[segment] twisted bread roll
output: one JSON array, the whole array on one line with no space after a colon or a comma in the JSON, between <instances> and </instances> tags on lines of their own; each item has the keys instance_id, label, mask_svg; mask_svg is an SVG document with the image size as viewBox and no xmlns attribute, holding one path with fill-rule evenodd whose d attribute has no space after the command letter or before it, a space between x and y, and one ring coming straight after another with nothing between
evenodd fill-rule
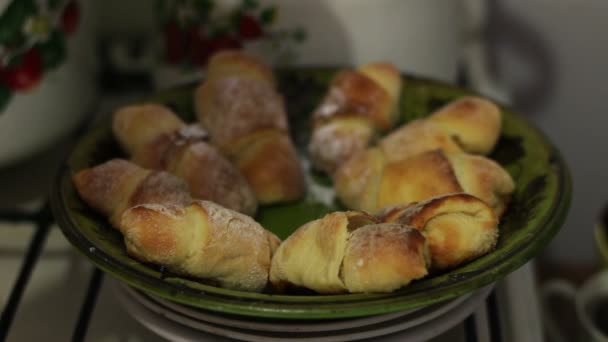
<instances>
[{"instance_id":1,"label":"twisted bread roll","mask_svg":"<svg viewBox=\"0 0 608 342\"><path fill-rule=\"evenodd\" d=\"M216 281L221 287L238 290L260 292L266 287L272 254L281 241L273 234L266 230L251 218L208 201L196 200L191 204L183 208L171 208L155 204L144 204L133 207L125 211L120 222L120 231L124 234L126 247L129 254L142 261L163 265L170 271L178 274Z\"/></svg>"},{"instance_id":2,"label":"twisted bread roll","mask_svg":"<svg viewBox=\"0 0 608 342\"><path fill-rule=\"evenodd\" d=\"M441 195L458 192L466 192L481 199L491 206L498 217L502 216L514 187L514 182L508 173L497 163L485 157L462 153L454 154L446 154L440 150L428 151L400 161L392 162L380 148L372 148L352 158L337 171L334 178L334 186L338 195L344 204L350 208L374 213L385 207L422 201Z\"/></svg>"},{"instance_id":3,"label":"twisted bread roll","mask_svg":"<svg viewBox=\"0 0 608 342\"><path fill-rule=\"evenodd\" d=\"M450 154L462 152L481 154L489 154L494 147L498 139L501 128L501 114L499 108L492 102L482 98L469 96L451 102L430 115L424 119L415 120L397 129L381 139L378 144L384 153L391 162L400 161L430 150L441 149L446 153Z\"/></svg>"},{"instance_id":4,"label":"twisted bread roll","mask_svg":"<svg viewBox=\"0 0 608 342\"><path fill-rule=\"evenodd\" d=\"M216 53L211 57L207 65L206 75L206 79L217 79L236 76L244 78L253 79L264 81L274 86L276 81L272 70L259 59L251 55L244 53L239 50L224 50Z\"/></svg>"},{"instance_id":5,"label":"twisted bread roll","mask_svg":"<svg viewBox=\"0 0 608 342\"><path fill-rule=\"evenodd\" d=\"M374 136L379 132L384 132L393 127L397 119L397 108L401 87L401 77L398 71L391 63L371 63L362 66L355 70L345 70L339 73L333 80L325 97L312 115L313 123L313 129L309 146L309 150L314 167L330 174L334 172L339 165L367 147Z\"/></svg>"},{"instance_id":6,"label":"twisted bread roll","mask_svg":"<svg viewBox=\"0 0 608 342\"><path fill-rule=\"evenodd\" d=\"M500 110L492 101L478 97L468 96L457 100L453 101L430 115L427 119L455 140L466 152L486 155L490 153L494 147L498 139L501 129L501 114Z\"/></svg>"},{"instance_id":7,"label":"twisted bread roll","mask_svg":"<svg viewBox=\"0 0 608 342\"><path fill-rule=\"evenodd\" d=\"M282 97L277 93L270 79L271 72L263 65L255 62L241 52L232 52L212 56L207 73L212 76L196 89L194 98L197 117L209 133L211 142L221 150L240 170L251 186L259 202L265 204L290 201L300 198L304 192L304 178L294 146L288 134L288 124Z\"/></svg>"},{"instance_id":8,"label":"twisted bread roll","mask_svg":"<svg viewBox=\"0 0 608 342\"><path fill-rule=\"evenodd\" d=\"M422 202L388 208L380 216L382 222L399 223L414 227L422 232L428 242L431 259L431 268L435 270L443 270L456 267L467 261L474 259L488 252L494 248L498 239L498 220L491 207L474 196L462 193L458 193L435 197Z\"/></svg>"},{"instance_id":9,"label":"twisted bread roll","mask_svg":"<svg viewBox=\"0 0 608 342\"><path fill-rule=\"evenodd\" d=\"M174 174L186 180L194 197L213 201L221 205L250 215L254 214L257 208L257 202L252 190L237 168L212 146L202 140L207 136L197 125L187 125L170 110L164 106L153 104L125 106L114 113L113 122L113 132L120 144L132 156L132 160L145 168L165 170Z\"/></svg>"},{"instance_id":10,"label":"twisted bread roll","mask_svg":"<svg viewBox=\"0 0 608 342\"><path fill-rule=\"evenodd\" d=\"M420 278L427 274L428 255L427 246L424 238L416 229L398 224L379 224L377 219L361 212L333 212L320 219L310 222L299 228L279 246L273 258L270 273L270 282L279 288L289 284L308 288L321 293L362 292L389 292L407 284L412 280Z\"/></svg>"},{"instance_id":11,"label":"twisted bread roll","mask_svg":"<svg viewBox=\"0 0 608 342\"><path fill-rule=\"evenodd\" d=\"M114 159L94 167L80 171L74 175L73 180L80 197L91 206L110 218L111 224L123 234L127 252L136 259L161 265L178 274L217 281L221 287L247 291L260 291L266 286L272 253L278 247L280 240L249 217L208 201L194 200L190 197L187 184L179 178L166 172L143 169L126 160Z\"/></svg>"},{"instance_id":12,"label":"twisted bread roll","mask_svg":"<svg viewBox=\"0 0 608 342\"><path fill-rule=\"evenodd\" d=\"M122 213L127 209L136 205L148 203L154 203L168 207L181 207L190 203L192 199L187 184L182 180L164 171L155 171L144 169L128 161L121 159L113 159L100 165L80 171L73 176L73 181L77 191L82 199L91 206L109 218L113 227L118 227Z\"/></svg>"}]
</instances>

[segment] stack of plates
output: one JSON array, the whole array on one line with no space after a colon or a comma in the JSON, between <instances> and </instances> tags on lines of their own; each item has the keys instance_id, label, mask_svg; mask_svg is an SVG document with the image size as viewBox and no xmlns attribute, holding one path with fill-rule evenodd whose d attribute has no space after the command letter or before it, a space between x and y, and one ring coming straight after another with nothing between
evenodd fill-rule
<instances>
[{"instance_id":1,"label":"stack of plates","mask_svg":"<svg viewBox=\"0 0 608 342\"><path fill-rule=\"evenodd\" d=\"M347 319L305 320L286 320L262 318L224 314L187 306L166 300L140 291L122 283L114 282L114 287L122 304L135 319L148 328L163 337L173 341L195 341L226 338L251 341L282 341L286 339L306 341L337 341L358 340L382 336L399 341L424 341L439 335L461 322L475 311L476 307L482 303L490 293L492 286L488 286L470 294L447 301L420 308L394 313Z\"/></svg>"}]
</instances>

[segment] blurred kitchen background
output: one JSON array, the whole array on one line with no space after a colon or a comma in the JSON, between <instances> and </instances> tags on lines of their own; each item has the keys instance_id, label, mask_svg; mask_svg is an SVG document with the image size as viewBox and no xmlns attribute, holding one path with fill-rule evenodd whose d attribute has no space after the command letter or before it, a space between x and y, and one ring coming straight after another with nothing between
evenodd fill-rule
<instances>
[{"instance_id":1,"label":"blurred kitchen background","mask_svg":"<svg viewBox=\"0 0 608 342\"><path fill-rule=\"evenodd\" d=\"M91 117L132 99L134 95L144 95L200 76L209 49L243 47L278 64L355 64L373 59L389 59L404 71L454 83L463 82L481 92L509 104L541 128L563 154L573 175L573 197L570 211L562 229L535 261L539 281L561 276L579 283L600 268L600 259L594 238L594 228L599 221L601 209L608 203L608 187L602 183L608 172L607 148L604 139L608 126L608 2L603 0L443 0L194 1L106 0L106 1L77 1L77 11L64 6L56 14L52 3L57 1L14 0L15 3L28 3L32 14L50 19L23 21L29 36L21 39L24 46L46 40L53 27L62 27L67 54L65 65L59 67L51 63L55 46L41 45L43 68L49 68L48 79L39 67L22 68L17 74L1 70L0 98L4 113L0 114L0 178L11 179L20 176L28 181L10 182L4 188L0 203L5 208L40 199L40 191L53 176L24 166L52 162L54 148ZM171 7L175 3L193 3L199 9L212 3L228 11L236 6L246 13L255 14L255 21L232 23L229 20L213 28L216 37L212 40L168 24L167 15L182 21L196 14L184 7ZM0 41L8 37L12 22L0 21ZM112 101L99 104L100 94L112 94ZM6 11L14 1L0 0L0 10ZM4 45L0 51L4 62L11 50ZM229 33L237 30L243 39L236 39ZM14 11L27 13L27 4ZM15 76L8 84L7 75ZM41 139L31 139L26 132ZM10 288L10 281L0 288Z\"/></svg>"}]
</instances>

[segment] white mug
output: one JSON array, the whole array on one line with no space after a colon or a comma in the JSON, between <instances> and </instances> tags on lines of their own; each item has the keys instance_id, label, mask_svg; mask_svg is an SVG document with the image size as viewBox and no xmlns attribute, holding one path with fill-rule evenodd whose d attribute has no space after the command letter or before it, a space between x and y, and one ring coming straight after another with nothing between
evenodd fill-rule
<instances>
[{"instance_id":1,"label":"white mug","mask_svg":"<svg viewBox=\"0 0 608 342\"><path fill-rule=\"evenodd\" d=\"M550 281L544 285L541 290L542 301L544 305L545 310L544 314L547 331L555 341L561 341L565 339L566 334L560 330L560 325L553 316L548 304L556 298L566 299L572 302L575 308L576 315L580 323L583 336L584 340L589 340L597 342L608 342L608 270L604 270L596 274L586 281L578 290L574 285L567 281L559 279Z\"/></svg>"}]
</instances>

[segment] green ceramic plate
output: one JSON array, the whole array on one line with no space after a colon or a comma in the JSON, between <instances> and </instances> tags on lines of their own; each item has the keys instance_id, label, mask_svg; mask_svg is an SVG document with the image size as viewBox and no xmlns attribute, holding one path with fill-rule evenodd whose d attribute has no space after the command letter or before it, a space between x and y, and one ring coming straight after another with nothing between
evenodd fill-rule
<instances>
[{"instance_id":1,"label":"green ceramic plate","mask_svg":"<svg viewBox=\"0 0 608 342\"><path fill-rule=\"evenodd\" d=\"M170 300L214 311L251 316L291 319L319 319L364 316L415 308L446 300L478 289L507 275L535 256L558 231L565 217L570 202L571 186L568 171L560 154L542 134L519 115L503 107L504 120L503 131L498 144L491 157L504 166L513 177L517 186L511 205L500 226L500 239L494 251L457 269L417 281L402 289L388 294L300 295L281 295L249 293L223 289L199 282L166 274L158 267L137 262L126 254L120 234L111 228L106 219L98 215L80 200L70 180L71 174L83 168L93 166L113 157L123 156L112 135L109 123L99 125L82 138L60 172L52 192L52 207L59 225L70 242L100 268L132 286ZM309 130L308 116L325 92L329 82L337 70L332 68L283 69L277 72L280 89L286 99L293 137L303 157ZM471 93L466 90L406 74L401 101L402 121L407 121L422 117L451 100ZM310 191L306 198L296 203L261 208L256 218L263 226L284 238L302 224L340 208L338 203L326 203L314 195L319 191ZM158 94L146 100L168 105L187 120L193 120L192 95L194 85L177 88ZM330 180L319 174L311 174L312 188L319 189L331 186Z\"/></svg>"}]
</instances>

